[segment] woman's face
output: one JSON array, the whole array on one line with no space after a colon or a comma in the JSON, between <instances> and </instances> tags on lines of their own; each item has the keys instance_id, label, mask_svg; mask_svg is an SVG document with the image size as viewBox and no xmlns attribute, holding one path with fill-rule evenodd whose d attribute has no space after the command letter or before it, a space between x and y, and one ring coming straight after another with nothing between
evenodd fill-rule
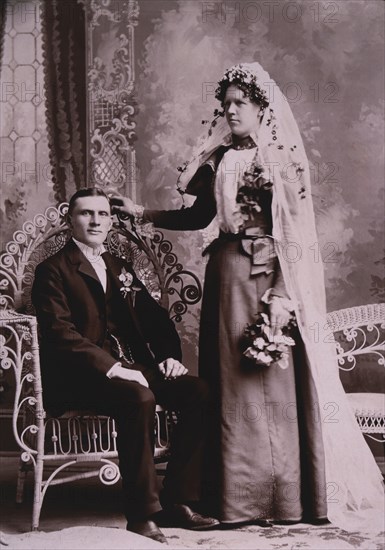
<instances>
[{"instance_id":1,"label":"woman's face","mask_svg":"<svg viewBox=\"0 0 385 550\"><path fill-rule=\"evenodd\" d=\"M234 85L230 85L227 90L224 100L224 106L226 119L232 133L233 134L239 137L246 137L257 130L259 123L260 106L250 100L241 89Z\"/></svg>"}]
</instances>

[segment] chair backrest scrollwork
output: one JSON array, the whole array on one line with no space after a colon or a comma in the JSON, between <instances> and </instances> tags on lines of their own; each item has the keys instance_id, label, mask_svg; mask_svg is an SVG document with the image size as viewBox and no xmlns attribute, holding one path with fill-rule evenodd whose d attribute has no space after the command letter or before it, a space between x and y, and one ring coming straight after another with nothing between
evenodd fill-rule
<instances>
[{"instance_id":1,"label":"chair backrest scrollwork","mask_svg":"<svg viewBox=\"0 0 385 550\"><path fill-rule=\"evenodd\" d=\"M68 204L64 203L57 207L50 207L46 209L45 213L36 215L33 220L24 222L21 230L16 231L13 235L13 240L7 243L5 251L0 254L0 309L13 309L23 313L32 311L30 296L36 266L42 261L53 254L61 248L69 238L69 234L65 219L65 215L68 208Z\"/></svg>"},{"instance_id":2,"label":"chair backrest scrollwork","mask_svg":"<svg viewBox=\"0 0 385 550\"><path fill-rule=\"evenodd\" d=\"M385 360L384 356L385 348L385 338L384 334L385 326L385 303L370 304L342 309L328 313L327 318L327 322L330 329L334 334L336 345L339 368L344 371L350 371L354 369L359 356L367 355L372 356L379 366L385 366Z\"/></svg>"}]
</instances>

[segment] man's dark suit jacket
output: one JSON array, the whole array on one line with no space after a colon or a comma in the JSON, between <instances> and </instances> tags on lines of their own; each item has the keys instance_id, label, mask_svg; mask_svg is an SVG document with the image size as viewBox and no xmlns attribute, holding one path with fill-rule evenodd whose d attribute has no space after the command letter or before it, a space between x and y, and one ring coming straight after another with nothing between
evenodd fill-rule
<instances>
[{"instance_id":1,"label":"man's dark suit jacket","mask_svg":"<svg viewBox=\"0 0 385 550\"><path fill-rule=\"evenodd\" d=\"M72 400L76 387L92 389L92 381L105 375L117 360L103 348L107 336L106 299L103 288L91 264L71 239L59 252L37 266L32 292L32 299L35 307L42 337L40 347L45 404L57 404ZM180 339L168 314L149 294L142 283L137 279L130 265L109 253L105 260L112 282L118 290L123 286L119 278L123 268L134 276L134 285L141 288L135 295L135 304L131 292L125 297L120 293L123 306L120 310L119 325L130 327L128 337L134 340L136 349L140 351L141 362L157 371L157 364L170 356L181 361L181 352Z\"/></svg>"}]
</instances>

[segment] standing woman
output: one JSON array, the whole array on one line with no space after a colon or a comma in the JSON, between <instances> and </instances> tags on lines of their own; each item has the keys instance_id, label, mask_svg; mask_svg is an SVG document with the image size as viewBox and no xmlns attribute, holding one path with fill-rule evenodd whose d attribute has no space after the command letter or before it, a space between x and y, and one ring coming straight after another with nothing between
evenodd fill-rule
<instances>
[{"instance_id":1,"label":"standing woman","mask_svg":"<svg viewBox=\"0 0 385 550\"><path fill-rule=\"evenodd\" d=\"M295 522L327 519L346 529L375 528L382 523L383 494L381 475L349 407L339 377L334 348L326 324L325 293L322 266L313 253L317 240L311 194L309 167L301 136L287 100L274 82L258 63L244 63L227 69L215 93L224 110L224 117L216 116L208 135L180 177L186 184L185 192L196 197L192 207L171 211L147 210L126 198L118 200L116 210L135 216L137 221L151 222L158 227L177 230L192 230L206 227L215 217L219 234L206 250L208 254L200 328L199 361L200 375L210 383L213 397L213 428L208 462L206 491L222 522L229 524L247 521ZM285 362L266 362L245 356L244 329L261 312L268 313L273 335L279 335L294 313L298 327L293 348L286 347Z\"/></svg>"}]
</instances>

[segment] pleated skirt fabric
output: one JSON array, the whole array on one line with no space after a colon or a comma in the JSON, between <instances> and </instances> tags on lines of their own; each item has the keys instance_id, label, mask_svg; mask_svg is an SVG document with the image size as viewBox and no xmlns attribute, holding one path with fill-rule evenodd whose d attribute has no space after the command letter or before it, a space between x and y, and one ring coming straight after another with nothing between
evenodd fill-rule
<instances>
[{"instance_id":1,"label":"pleated skirt fabric","mask_svg":"<svg viewBox=\"0 0 385 550\"><path fill-rule=\"evenodd\" d=\"M253 320L257 312L267 310L260 297L273 285L274 274L250 276L250 258L242 251L238 240L220 242L211 253L206 270L200 333L200 375L209 382L212 396L211 431L204 472L204 497L212 513L216 513L222 522L233 523L263 519L294 521L326 517L327 510L322 430L319 419L317 396L300 336L296 335L296 344L290 358L289 367L284 370L276 365L259 366L242 355L242 338L244 327Z\"/></svg>"}]
</instances>

